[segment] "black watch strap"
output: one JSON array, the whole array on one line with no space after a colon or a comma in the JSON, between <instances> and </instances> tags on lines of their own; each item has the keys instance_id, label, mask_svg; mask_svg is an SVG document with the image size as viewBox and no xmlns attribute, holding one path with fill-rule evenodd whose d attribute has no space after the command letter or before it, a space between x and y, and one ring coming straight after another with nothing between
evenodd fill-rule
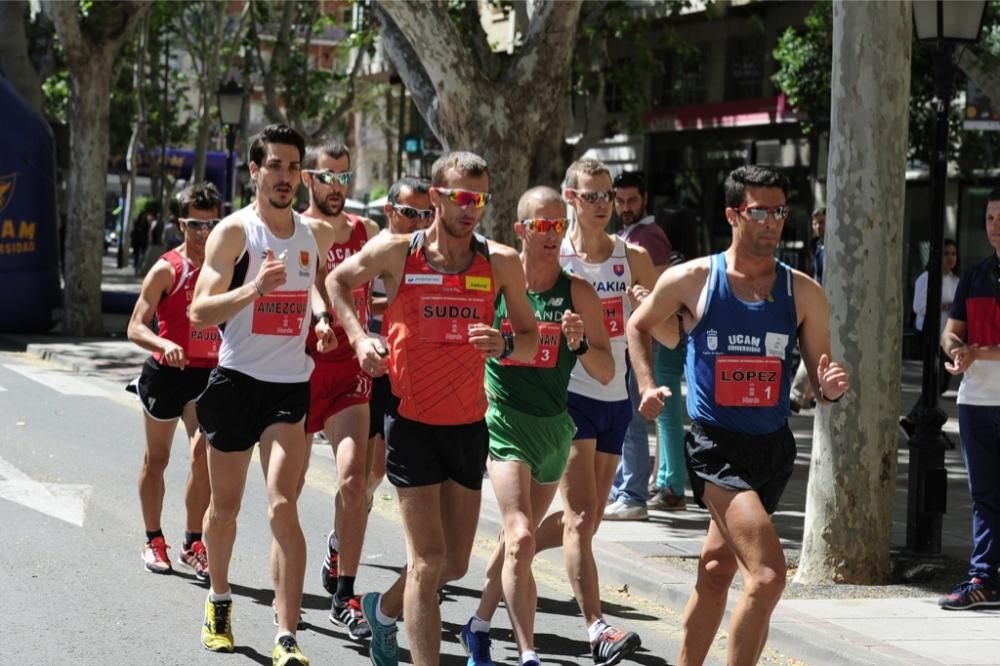
<instances>
[{"instance_id":1,"label":"black watch strap","mask_svg":"<svg viewBox=\"0 0 1000 666\"><path fill-rule=\"evenodd\" d=\"M570 350L577 356L581 356L587 353L589 349L589 343L588 339L585 334L581 339L579 345L576 350Z\"/></svg>"}]
</instances>

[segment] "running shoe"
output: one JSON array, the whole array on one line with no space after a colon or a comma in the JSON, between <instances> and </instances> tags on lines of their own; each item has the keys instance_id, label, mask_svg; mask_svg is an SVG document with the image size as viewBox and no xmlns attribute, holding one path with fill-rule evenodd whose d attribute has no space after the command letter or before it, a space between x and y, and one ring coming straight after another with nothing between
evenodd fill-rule
<instances>
[{"instance_id":1,"label":"running shoe","mask_svg":"<svg viewBox=\"0 0 1000 666\"><path fill-rule=\"evenodd\" d=\"M488 632L474 632L471 627L472 619L470 618L469 622L463 626L459 636L460 641L468 656L467 666L494 666L490 652L491 641Z\"/></svg>"},{"instance_id":2,"label":"running shoe","mask_svg":"<svg viewBox=\"0 0 1000 666\"><path fill-rule=\"evenodd\" d=\"M172 572L172 566L167 553L170 546L166 544L164 537L158 536L147 542L144 546L142 555L144 563L144 567L147 572L159 574L166 574Z\"/></svg>"},{"instance_id":3,"label":"running shoe","mask_svg":"<svg viewBox=\"0 0 1000 666\"><path fill-rule=\"evenodd\" d=\"M626 632L606 625L597 640L591 643L592 655L595 664L602 665L610 665L618 663L635 652L641 645L641 640L635 632Z\"/></svg>"},{"instance_id":4,"label":"running shoe","mask_svg":"<svg viewBox=\"0 0 1000 666\"><path fill-rule=\"evenodd\" d=\"M975 576L970 580L958 584L951 593L940 598L938 602L941 609L962 610L977 608L1000 607L1000 589Z\"/></svg>"},{"instance_id":5,"label":"running shoe","mask_svg":"<svg viewBox=\"0 0 1000 666\"><path fill-rule=\"evenodd\" d=\"M307 625L303 618L303 613L300 609L299 617L296 629L299 630L307 629ZM273 626L278 627L279 625L277 612L276 605L272 601L273 619Z\"/></svg>"},{"instance_id":6,"label":"running shoe","mask_svg":"<svg viewBox=\"0 0 1000 666\"><path fill-rule=\"evenodd\" d=\"M309 666L310 660L303 655L294 636L287 634L280 637L275 645L272 655L272 666Z\"/></svg>"},{"instance_id":7,"label":"running shoe","mask_svg":"<svg viewBox=\"0 0 1000 666\"><path fill-rule=\"evenodd\" d=\"M205 649L216 652L234 652L234 642L231 625L232 615L232 600L218 601L212 601L210 593L206 598L205 609L205 618L201 633L202 643Z\"/></svg>"},{"instance_id":8,"label":"running shoe","mask_svg":"<svg viewBox=\"0 0 1000 666\"><path fill-rule=\"evenodd\" d=\"M363 615L371 631L370 652L370 658L373 666L397 666L399 662L397 634L397 623L394 622L388 625L384 625L377 620L377 610L381 597L379 593L371 592L362 596L360 601Z\"/></svg>"},{"instance_id":9,"label":"running shoe","mask_svg":"<svg viewBox=\"0 0 1000 666\"><path fill-rule=\"evenodd\" d=\"M330 595L335 596L337 591L339 554L337 550L332 547L331 540L334 532L331 532L327 540L327 557L322 566L322 583L324 588Z\"/></svg>"},{"instance_id":10,"label":"running shoe","mask_svg":"<svg viewBox=\"0 0 1000 666\"><path fill-rule=\"evenodd\" d=\"M347 629L349 637L353 640L359 640L370 637L371 631L362 610L358 596L352 597L345 603L341 604L335 595L334 597L329 618L332 623Z\"/></svg>"},{"instance_id":11,"label":"running shoe","mask_svg":"<svg viewBox=\"0 0 1000 666\"><path fill-rule=\"evenodd\" d=\"M204 582L209 580L208 558L206 549L202 541L198 540L192 543L190 549L182 547L180 559L182 563L192 568L197 579Z\"/></svg>"}]
</instances>

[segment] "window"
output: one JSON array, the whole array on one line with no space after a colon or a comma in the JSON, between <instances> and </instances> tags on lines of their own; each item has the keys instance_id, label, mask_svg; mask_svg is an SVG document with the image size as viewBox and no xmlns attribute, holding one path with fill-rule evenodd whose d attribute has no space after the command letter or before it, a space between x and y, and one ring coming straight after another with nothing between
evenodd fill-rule
<instances>
[{"instance_id":1,"label":"window","mask_svg":"<svg viewBox=\"0 0 1000 666\"><path fill-rule=\"evenodd\" d=\"M763 96L763 76L765 52L761 34L744 37L738 37L730 39L727 44L726 99L743 99L759 97Z\"/></svg>"},{"instance_id":2,"label":"window","mask_svg":"<svg viewBox=\"0 0 1000 666\"><path fill-rule=\"evenodd\" d=\"M661 65L660 71L655 75L653 84L654 98L654 106L663 107L696 104L704 102L707 98L706 79L706 60L703 47L695 46L683 52L671 51L662 51L657 55Z\"/></svg>"}]
</instances>

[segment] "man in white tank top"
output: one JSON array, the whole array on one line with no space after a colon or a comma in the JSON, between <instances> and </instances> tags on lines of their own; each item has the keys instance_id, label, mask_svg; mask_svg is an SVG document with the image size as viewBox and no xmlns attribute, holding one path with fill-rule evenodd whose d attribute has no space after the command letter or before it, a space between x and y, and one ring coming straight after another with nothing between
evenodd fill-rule
<instances>
[{"instance_id":1,"label":"man in white tank top","mask_svg":"<svg viewBox=\"0 0 1000 666\"><path fill-rule=\"evenodd\" d=\"M300 175L305 143L298 133L283 125L269 125L251 142L249 173L256 186L255 203L227 217L211 235L191 306L191 325L198 329L218 324L224 333L219 362L197 404L198 418L209 442L208 459L212 497L205 519L204 540L208 549L211 590L206 603L201 643L210 651L233 652L232 603L228 572L236 531L236 523L254 443L273 448L265 474L271 527L276 545L272 551L278 633L273 650L274 664L308 664L295 639L301 604L306 551L296 505L299 477L309 451L303 423L309 403L309 377L314 363L305 350L305 339L311 321L310 292L315 283L319 251L313 233L291 208Z\"/></svg>"},{"instance_id":2,"label":"man in white tank top","mask_svg":"<svg viewBox=\"0 0 1000 666\"><path fill-rule=\"evenodd\" d=\"M641 641L634 632L624 632L611 627L603 620L596 566L590 544L601 521L622 450L622 443L633 412L625 383L625 324L631 311L654 284L657 276L647 251L606 233L615 194L608 166L593 159L581 159L567 169L563 194L575 213L576 223L563 241L560 262L564 268L590 281L601 300L604 322L609 335L615 364L615 378L606 386L590 377L580 363L576 366L570 379L568 412L578 427L561 484L563 511L547 516L536 531L537 551L562 545L566 553L567 573L586 623L595 664L617 663L640 647Z\"/></svg>"}]
</instances>

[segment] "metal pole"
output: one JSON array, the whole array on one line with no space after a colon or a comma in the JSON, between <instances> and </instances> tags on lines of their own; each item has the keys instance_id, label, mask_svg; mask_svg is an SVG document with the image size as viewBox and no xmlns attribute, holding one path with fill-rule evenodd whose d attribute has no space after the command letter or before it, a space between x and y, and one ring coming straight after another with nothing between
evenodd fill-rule
<instances>
[{"instance_id":1,"label":"metal pole","mask_svg":"<svg viewBox=\"0 0 1000 666\"><path fill-rule=\"evenodd\" d=\"M953 86L952 54L954 46L939 43L936 58L937 113L931 165L931 201L930 250L924 335L922 381L922 393L915 414L916 429L908 442L910 453L907 508L907 548L918 553L937 554L941 552L943 515L946 510L947 474L944 464L945 440L941 430L948 417L939 406L940 366L940 332L942 285L942 252L946 206L948 147L948 119Z\"/></svg>"},{"instance_id":2,"label":"metal pole","mask_svg":"<svg viewBox=\"0 0 1000 666\"><path fill-rule=\"evenodd\" d=\"M400 85L400 100L398 112L397 172L396 180L402 179L403 169L402 161L404 141L404 135L406 103L406 89L401 80Z\"/></svg>"},{"instance_id":3,"label":"metal pole","mask_svg":"<svg viewBox=\"0 0 1000 666\"><path fill-rule=\"evenodd\" d=\"M229 214L235 210L235 187L236 179L235 156L234 151L236 136L236 126L227 124L226 129L227 157L227 198L230 205Z\"/></svg>"}]
</instances>

